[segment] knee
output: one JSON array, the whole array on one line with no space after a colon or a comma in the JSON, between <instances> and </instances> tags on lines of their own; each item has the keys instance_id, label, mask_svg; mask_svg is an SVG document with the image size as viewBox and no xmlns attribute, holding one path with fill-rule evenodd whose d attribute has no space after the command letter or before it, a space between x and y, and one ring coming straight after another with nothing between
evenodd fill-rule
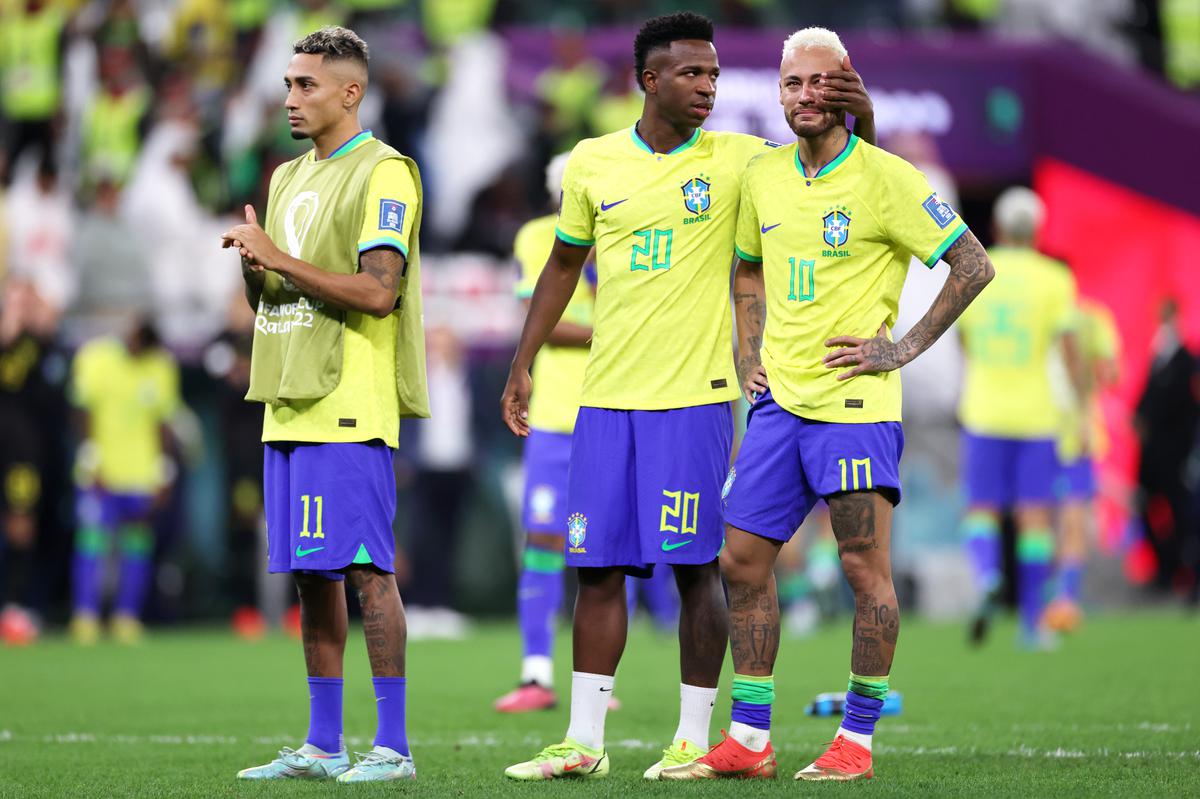
<instances>
[{"instance_id":1,"label":"knee","mask_svg":"<svg viewBox=\"0 0 1200 799\"><path fill-rule=\"evenodd\" d=\"M852 590L857 594L868 592L875 592L881 586L891 581L890 566L883 559L870 556L866 553L842 553L841 562L844 575Z\"/></svg>"},{"instance_id":2,"label":"knee","mask_svg":"<svg viewBox=\"0 0 1200 799\"><path fill-rule=\"evenodd\" d=\"M722 550L719 558L721 574L729 584L756 584L768 582L770 574L770 564L763 565L745 553L727 547Z\"/></svg>"}]
</instances>

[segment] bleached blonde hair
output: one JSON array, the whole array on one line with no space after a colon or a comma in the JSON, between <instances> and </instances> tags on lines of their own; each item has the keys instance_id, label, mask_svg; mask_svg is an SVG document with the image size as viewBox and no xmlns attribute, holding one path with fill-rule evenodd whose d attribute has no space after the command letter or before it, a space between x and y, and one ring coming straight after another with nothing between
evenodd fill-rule
<instances>
[{"instance_id":1,"label":"bleached blonde hair","mask_svg":"<svg viewBox=\"0 0 1200 799\"><path fill-rule=\"evenodd\" d=\"M840 60L848 54L847 50L837 33L822 27L809 27L795 32L783 43L782 60L786 60L793 52L799 49L809 50L816 49L827 49L832 51Z\"/></svg>"},{"instance_id":2,"label":"bleached blonde hair","mask_svg":"<svg viewBox=\"0 0 1200 799\"><path fill-rule=\"evenodd\" d=\"M993 218L998 234L1020 241L1032 241L1042 224L1045 214L1045 205L1038 195L1029 188L1018 186L1007 188L998 198L993 209Z\"/></svg>"},{"instance_id":3,"label":"bleached blonde hair","mask_svg":"<svg viewBox=\"0 0 1200 799\"><path fill-rule=\"evenodd\" d=\"M545 186L548 194L556 203L562 189L562 183L570 153L569 151L555 155L546 166L545 175L546 182Z\"/></svg>"}]
</instances>

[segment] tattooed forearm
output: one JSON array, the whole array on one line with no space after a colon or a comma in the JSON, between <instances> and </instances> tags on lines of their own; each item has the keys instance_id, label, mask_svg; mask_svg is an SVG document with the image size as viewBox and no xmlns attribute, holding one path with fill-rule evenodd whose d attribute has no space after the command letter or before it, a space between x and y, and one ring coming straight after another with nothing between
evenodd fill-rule
<instances>
[{"instance_id":1,"label":"tattooed forearm","mask_svg":"<svg viewBox=\"0 0 1200 799\"><path fill-rule=\"evenodd\" d=\"M896 346L902 363L909 362L930 347L954 322L994 276L994 268L986 252L972 232L968 230L948 249L943 258L950 265L950 273L943 287L926 313Z\"/></svg>"},{"instance_id":2,"label":"tattooed forearm","mask_svg":"<svg viewBox=\"0 0 1200 799\"><path fill-rule=\"evenodd\" d=\"M772 674L780 642L780 620L775 582L773 576L766 586L735 584L729 585L730 645L736 673L766 675Z\"/></svg>"}]
</instances>

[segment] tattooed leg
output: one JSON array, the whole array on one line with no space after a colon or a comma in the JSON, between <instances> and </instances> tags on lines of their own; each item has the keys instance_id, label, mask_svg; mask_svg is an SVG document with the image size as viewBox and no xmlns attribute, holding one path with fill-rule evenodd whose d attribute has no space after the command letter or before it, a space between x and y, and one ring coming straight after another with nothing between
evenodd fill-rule
<instances>
[{"instance_id":1,"label":"tattooed leg","mask_svg":"<svg viewBox=\"0 0 1200 799\"><path fill-rule=\"evenodd\" d=\"M347 613L342 582L327 579L314 575L297 573L295 577L300 596L302 640L308 676L340 678L343 674L343 657L347 633Z\"/></svg>"},{"instance_id":2,"label":"tattooed leg","mask_svg":"<svg viewBox=\"0 0 1200 799\"><path fill-rule=\"evenodd\" d=\"M405 651L407 631L404 610L393 574L379 571L373 567L354 567L348 570L347 577L356 592L362 611L364 634L373 677L405 677Z\"/></svg>"},{"instance_id":3,"label":"tattooed leg","mask_svg":"<svg viewBox=\"0 0 1200 799\"><path fill-rule=\"evenodd\" d=\"M833 495L827 498L833 530L838 543L839 553L844 573L855 595L856 609L854 620L851 672L863 676L884 676L889 674L898 637L899 625L899 610L891 574L890 541L892 505L884 496L875 492L852 492Z\"/></svg>"},{"instance_id":4,"label":"tattooed leg","mask_svg":"<svg viewBox=\"0 0 1200 799\"><path fill-rule=\"evenodd\" d=\"M721 570L728 586L730 643L735 673L750 676L768 676L772 674L780 642L780 616L773 567L782 543L763 538L727 525L725 546L720 557Z\"/></svg>"}]
</instances>

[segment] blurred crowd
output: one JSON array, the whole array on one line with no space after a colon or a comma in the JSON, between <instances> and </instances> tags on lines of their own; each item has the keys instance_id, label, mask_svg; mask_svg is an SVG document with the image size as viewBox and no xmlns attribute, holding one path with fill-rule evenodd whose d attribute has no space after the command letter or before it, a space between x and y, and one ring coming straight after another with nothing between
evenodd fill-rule
<instances>
[{"instance_id":1,"label":"blurred crowd","mask_svg":"<svg viewBox=\"0 0 1200 799\"><path fill-rule=\"evenodd\" d=\"M462 295L509 294L511 241L520 225L547 208L541 171L549 158L582 138L629 126L642 110L631 72L597 61L587 51L586 30L599 25L633 26L648 16L685 7L710 15L721 26L793 28L800 10L788 0L602 0L586 3L527 0L0 0L0 465L4 482L0 600L38 615L61 614L87 513L78 500L97 477L78 445L94 438L106 387L143 368L147 351L155 358L156 399L134 404L161 443L153 501L135 520L152 533L120 538L117 569L98 573L96 592L146 572L152 617L208 616L262 604L260 409L243 402L253 315L243 299L237 267L218 246L219 235L247 202L262 211L271 170L309 147L290 138L283 109L282 75L296 38L326 24L356 28L371 44L371 89L362 110L363 123L422 167L427 208L421 246L430 255L427 282ZM437 419L414 428L397 470L417 527L447 527L450 542L481 513L510 533L511 482L497 463L513 464L516 445L497 431L491 413L510 354L508 337L471 337L452 302L431 320L431 382ZM1142 63L1188 91L1200 87L1200 8L1191 0L848 0L834 4L805 4L803 21L844 31L975 30L1008 37L1068 37L1127 64ZM453 550L428 551L413 543L410 595L439 608L450 604L448 572L466 570L457 597L490 580L511 585L513 567L494 568L511 550L511 535L483 542L465 533L459 545L478 566L455 564ZM545 25L548 63L527 95L508 91L502 30L511 25ZM1172 353L1170 392L1175 442L1194 441L1198 381L1195 357ZM79 353L98 340L107 345L92 391L81 391ZM1185 507L1196 489L1174 485L1170 508ZM454 260L465 251L489 257L464 265Z\"/></svg>"}]
</instances>

